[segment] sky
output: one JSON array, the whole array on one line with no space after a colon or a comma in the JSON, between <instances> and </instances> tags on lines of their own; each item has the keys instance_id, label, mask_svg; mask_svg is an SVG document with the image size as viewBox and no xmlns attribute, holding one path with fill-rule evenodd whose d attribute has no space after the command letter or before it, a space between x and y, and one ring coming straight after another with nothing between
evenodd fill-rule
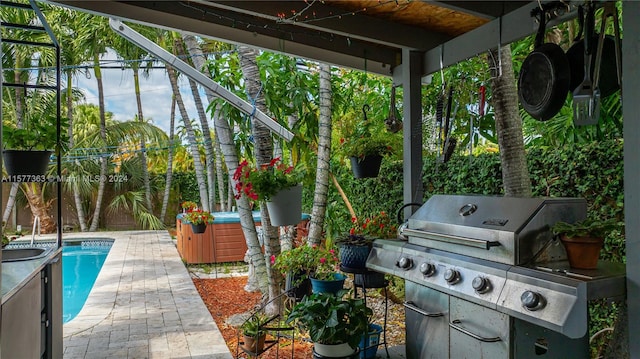
<instances>
[{"instance_id":1,"label":"sky","mask_svg":"<svg viewBox=\"0 0 640 359\"><path fill-rule=\"evenodd\" d=\"M151 69L148 79L141 75L140 82L143 116L168 134L170 121L172 92L168 77L164 69ZM119 121L132 120L137 113L137 106L134 86L133 71L129 69L115 68L102 68L104 96L106 110L113 113L115 119ZM83 92L85 96L85 103L98 105L98 98L97 83L93 71L89 69L86 76L80 73L74 79L73 86ZM179 83L181 94L190 118L196 118L197 114L193 98L188 82L185 77L179 76ZM116 60L115 54L111 51L101 60ZM180 125L181 118L176 107L176 127ZM207 106L206 97L201 95L204 106ZM115 63L108 66L116 66Z\"/></svg>"}]
</instances>

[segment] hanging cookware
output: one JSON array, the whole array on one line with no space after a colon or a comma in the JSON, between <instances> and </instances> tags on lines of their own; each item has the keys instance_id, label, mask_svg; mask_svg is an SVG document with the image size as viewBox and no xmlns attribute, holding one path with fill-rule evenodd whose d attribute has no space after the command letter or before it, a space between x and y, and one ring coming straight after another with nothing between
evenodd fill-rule
<instances>
[{"instance_id":1,"label":"hanging cookware","mask_svg":"<svg viewBox=\"0 0 640 359\"><path fill-rule=\"evenodd\" d=\"M593 48L598 48L602 39L602 49L601 62L599 67L600 75L597 85L600 90L601 97L607 97L615 93L620 87L620 82L618 76L617 64L619 56L616 47L617 44L619 49L619 29L615 28L616 37L604 35L602 31L599 35L592 36L591 41ZM566 55L569 62L571 75L570 88L572 91L578 87L584 78L584 57L585 47L583 39L577 38L573 45L567 50ZM608 16L614 16L614 25L617 25L617 11L613 5L613 13L610 13L606 4L603 14L603 21ZM580 28L579 34L581 33L583 20L579 10ZM591 69L595 69L595 64L596 58L592 57Z\"/></svg>"},{"instance_id":2,"label":"hanging cookware","mask_svg":"<svg viewBox=\"0 0 640 359\"><path fill-rule=\"evenodd\" d=\"M592 74L599 73L598 68L600 64L600 59L596 55L595 66L595 71L592 71L592 60L594 53L594 48L592 40L595 37L594 32L594 26L595 22L594 17L595 9L591 3L587 3L587 8L585 22L584 53L584 79L573 92L573 119L575 125L588 125L597 123L599 118L599 114L600 92L592 78Z\"/></svg>"},{"instance_id":3,"label":"hanging cookware","mask_svg":"<svg viewBox=\"0 0 640 359\"><path fill-rule=\"evenodd\" d=\"M543 43L546 23L546 10L539 10L539 26L535 40L535 49L524 61L521 68L518 81L518 90L519 100L524 109L534 118L541 121L545 121L556 115L563 105L569 91L570 75L569 63L563 50L559 45L551 43Z\"/></svg>"}]
</instances>

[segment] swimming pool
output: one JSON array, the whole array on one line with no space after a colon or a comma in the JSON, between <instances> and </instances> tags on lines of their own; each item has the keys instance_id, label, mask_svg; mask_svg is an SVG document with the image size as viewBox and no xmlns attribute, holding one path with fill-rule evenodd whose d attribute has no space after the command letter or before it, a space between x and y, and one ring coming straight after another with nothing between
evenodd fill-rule
<instances>
[{"instance_id":1,"label":"swimming pool","mask_svg":"<svg viewBox=\"0 0 640 359\"><path fill-rule=\"evenodd\" d=\"M113 243L113 240L107 239L101 239L99 240L74 240L64 241L62 253L63 257L62 264L63 288L63 322L66 323L74 318L80 311L84 305Z\"/></svg>"}]
</instances>

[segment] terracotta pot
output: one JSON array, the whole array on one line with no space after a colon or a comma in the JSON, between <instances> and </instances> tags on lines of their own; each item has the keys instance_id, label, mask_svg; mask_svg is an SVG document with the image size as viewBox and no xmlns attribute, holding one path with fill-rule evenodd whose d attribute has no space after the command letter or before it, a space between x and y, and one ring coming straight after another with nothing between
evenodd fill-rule
<instances>
[{"instance_id":1,"label":"terracotta pot","mask_svg":"<svg viewBox=\"0 0 640 359\"><path fill-rule=\"evenodd\" d=\"M577 269L593 269L597 268L598 260L600 251L604 243L604 237L567 237L563 235L561 239L566 251L570 266Z\"/></svg>"},{"instance_id":2,"label":"terracotta pot","mask_svg":"<svg viewBox=\"0 0 640 359\"><path fill-rule=\"evenodd\" d=\"M263 351L265 342L266 334L264 334L257 337L243 335L244 344L242 344L242 348L246 351L253 353L259 354Z\"/></svg>"}]
</instances>

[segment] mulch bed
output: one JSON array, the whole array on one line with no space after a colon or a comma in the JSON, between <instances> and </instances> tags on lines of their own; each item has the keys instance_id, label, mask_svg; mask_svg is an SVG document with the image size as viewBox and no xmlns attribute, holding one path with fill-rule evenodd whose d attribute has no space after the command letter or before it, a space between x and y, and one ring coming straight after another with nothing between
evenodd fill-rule
<instances>
[{"instance_id":1,"label":"mulch bed","mask_svg":"<svg viewBox=\"0 0 640 359\"><path fill-rule=\"evenodd\" d=\"M228 318L233 315L247 312L252 310L260 303L261 295L259 292L249 293L244 290L247 281L247 277L235 277L231 278L207 279L193 279L195 285L208 309L220 330L225 341L231 352L235 358L238 340L238 330L225 322ZM297 359L312 358L312 344L297 339L294 345L295 352L293 357ZM291 353L290 340L281 340L278 350L280 358L291 358ZM259 358L274 359L278 357L275 345L262 355ZM244 359L247 356L241 355Z\"/></svg>"},{"instance_id":2,"label":"mulch bed","mask_svg":"<svg viewBox=\"0 0 640 359\"><path fill-rule=\"evenodd\" d=\"M233 277L231 278L207 279L192 279L195 285L208 309L220 330L230 351L235 357L238 340L238 330L226 322L228 318L234 315L251 311L260 304L261 295L259 292L249 293L244 290L248 277ZM390 346L403 344L405 339L404 320L404 309L402 304L397 304L389 300L387 314L387 341ZM282 340L276 353L277 344L259 357L261 358L270 359L291 357L290 341ZM299 359L312 358L312 344L302 340L297 333L294 345L295 352L292 358ZM380 324L384 311L383 296L372 293L373 295L367 299L367 303L374 311L374 316ZM241 354L242 359L247 357Z\"/></svg>"}]
</instances>

